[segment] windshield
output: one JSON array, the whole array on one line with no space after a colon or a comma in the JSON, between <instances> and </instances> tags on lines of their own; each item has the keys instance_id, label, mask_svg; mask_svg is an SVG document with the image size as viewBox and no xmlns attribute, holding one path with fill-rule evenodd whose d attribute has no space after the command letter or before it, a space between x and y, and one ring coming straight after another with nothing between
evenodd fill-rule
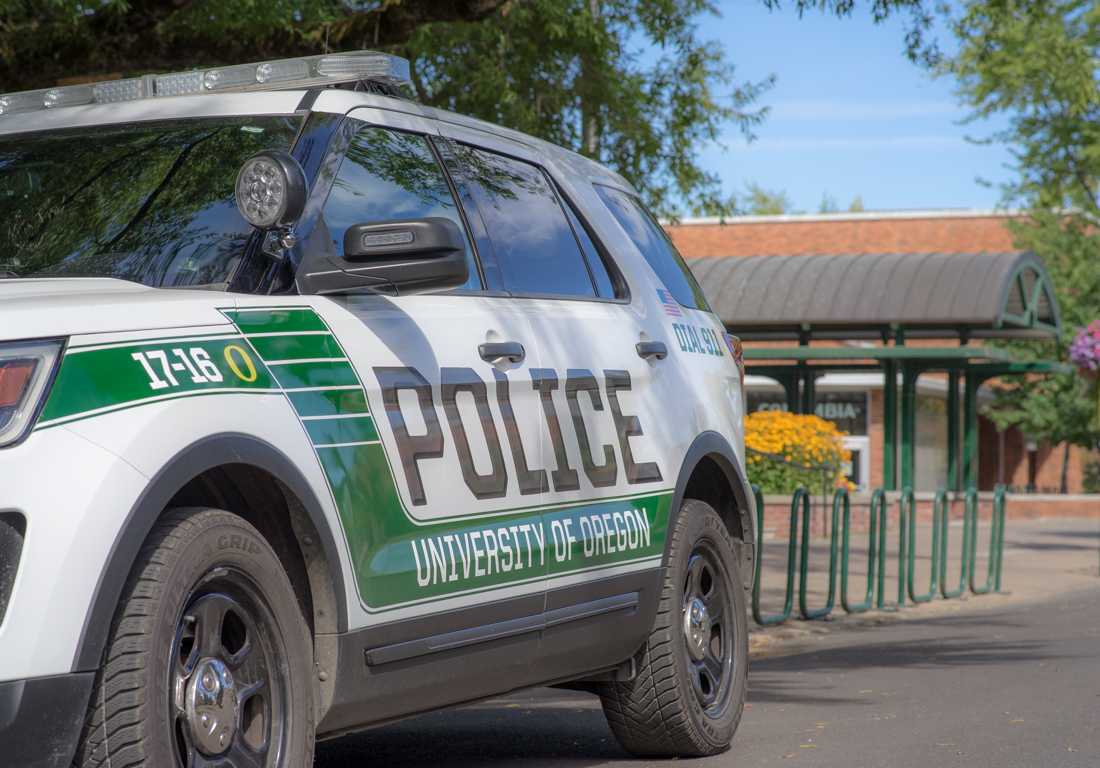
<instances>
[{"instance_id":1,"label":"windshield","mask_svg":"<svg viewBox=\"0 0 1100 768\"><path fill-rule=\"evenodd\" d=\"M0 138L0 276L91 276L120 278L159 287L228 284L243 255L252 229L235 208L234 185L238 169L250 155L268 148L289 149L301 119L296 117L249 116L86 128Z\"/></svg>"}]
</instances>

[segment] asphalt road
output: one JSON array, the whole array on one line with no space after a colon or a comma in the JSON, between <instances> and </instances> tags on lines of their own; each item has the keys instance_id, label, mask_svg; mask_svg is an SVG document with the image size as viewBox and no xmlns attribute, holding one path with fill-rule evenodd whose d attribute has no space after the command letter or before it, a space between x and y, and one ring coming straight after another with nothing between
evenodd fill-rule
<instances>
[{"instance_id":1,"label":"asphalt road","mask_svg":"<svg viewBox=\"0 0 1100 768\"><path fill-rule=\"evenodd\" d=\"M854 633L837 632L791 654L754 660L751 667L749 705L732 749L724 755L691 763L702 768L790 765L844 768L966 766L970 768L1097 768L1100 764L1100 585L1052 600L994 611L914 618ZM614 765L655 766L678 764L632 760L614 742L595 697L561 691L536 690L445 712L430 714L318 746L317 767L457 768L496 767L594 768Z\"/></svg>"}]
</instances>

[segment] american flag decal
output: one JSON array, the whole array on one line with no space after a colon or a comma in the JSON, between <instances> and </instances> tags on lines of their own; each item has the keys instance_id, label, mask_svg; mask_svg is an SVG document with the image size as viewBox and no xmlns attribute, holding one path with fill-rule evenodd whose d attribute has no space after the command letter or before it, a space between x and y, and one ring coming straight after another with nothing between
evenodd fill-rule
<instances>
[{"instance_id":1,"label":"american flag decal","mask_svg":"<svg viewBox=\"0 0 1100 768\"><path fill-rule=\"evenodd\" d=\"M683 314L678 303L667 289L659 288L657 292L658 297L665 311L666 315L673 317L682 317Z\"/></svg>"}]
</instances>

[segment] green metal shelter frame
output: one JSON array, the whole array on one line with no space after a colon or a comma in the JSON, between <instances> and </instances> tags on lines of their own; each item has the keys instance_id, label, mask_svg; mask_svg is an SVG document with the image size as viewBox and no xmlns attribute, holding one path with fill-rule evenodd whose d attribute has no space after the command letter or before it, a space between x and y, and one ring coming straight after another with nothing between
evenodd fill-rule
<instances>
[{"instance_id":1,"label":"green metal shelter frame","mask_svg":"<svg viewBox=\"0 0 1100 768\"><path fill-rule=\"evenodd\" d=\"M797 341L797 346L749 346L744 351L749 372L775 380L784 388L789 408L794 412L813 413L816 380L827 372L880 371L884 374L884 485L887 490L912 487L915 476L916 409L917 381L922 373L944 373L947 377L948 488L956 491L978 485L978 392L983 383L998 377L1072 371L1057 361L1019 361L1004 349L970 344L975 338L1053 340L1062 329L1056 299L1045 267L1039 257L1027 252L991 254L881 254L833 256L771 256L699 259L688 262L727 330L746 341ZM953 346L906 345L913 339L953 341ZM813 341L863 342L841 346L812 346Z\"/></svg>"}]
</instances>

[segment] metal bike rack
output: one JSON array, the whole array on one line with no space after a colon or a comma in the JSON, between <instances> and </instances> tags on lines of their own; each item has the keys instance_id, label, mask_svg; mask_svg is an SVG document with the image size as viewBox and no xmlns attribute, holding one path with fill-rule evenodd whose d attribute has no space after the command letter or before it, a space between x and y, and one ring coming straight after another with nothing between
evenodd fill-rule
<instances>
[{"instance_id":1,"label":"metal bike rack","mask_svg":"<svg viewBox=\"0 0 1100 768\"><path fill-rule=\"evenodd\" d=\"M838 589L842 608L849 614L864 613L872 608L894 610L904 606L907 599L915 604L930 602L939 593L945 600L960 597L968 590L977 595L1000 591L1002 582L1006 495L1004 486L996 486L993 499L988 562L983 582L979 584L975 566L978 527L979 493L972 487L966 492L958 584L949 588L947 574L950 498L946 490L937 491L933 501L931 562L928 591L916 592L915 575L917 516L916 495L910 487L898 494L898 582L896 603L886 603L886 574L889 498L883 489L875 490L870 500L866 584L861 602L853 602L849 595L850 583L852 523L850 492L844 488L837 489L832 496L831 527L829 531L828 591L825 603L821 608L810 608L808 595L811 534L811 499L809 490L800 486L794 493L790 505L786 576L783 611L765 615L761 609L761 582L763 559L764 499L759 487L753 486L757 509L756 557L752 598L752 615L757 624L765 627L781 624L791 617L794 607L796 560L797 558L799 613L804 620L819 620L828 617L835 608Z\"/></svg>"},{"instance_id":2,"label":"metal bike rack","mask_svg":"<svg viewBox=\"0 0 1100 768\"><path fill-rule=\"evenodd\" d=\"M1000 589L1004 528L1005 502L1005 490L1003 486L997 486L995 490L990 525L990 536L989 551L985 579L980 585L977 581L976 555L978 532L978 515L979 499L977 490L971 487L967 493L967 513L970 517L972 533L969 550L969 580L971 592L977 595L986 594Z\"/></svg>"},{"instance_id":3,"label":"metal bike rack","mask_svg":"<svg viewBox=\"0 0 1100 768\"><path fill-rule=\"evenodd\" d=\"M831 613L835 605L836 587L836 572L838 548L838 523L841 497L834 495L831 518L830 535L830 545L827 600L824 607L811 610L808 606L808 578L811 530L810 525L811 521L810 516L811 509L809 492L804 488L799 488L795 494L792 510L800 504L802 513L801 548L799 583L799 607L801 617L806 620L824 619Z\"/></svg>"},{"instance_id":4,"label":"metal bike rack","mask_svg":"<svg viewBox=\"0 0 1100 768\"><path fill-rule=\"evenodd\" d=\"M944 599L953 599L962 596L968 587L970 542L972 533L970 516L964 512L963 519L963 539L961 547L959 577L956 588L949 589L947 572L950 505L946 491L941 491L937 496L937 503L942 493L944 512L940 519L939 533L940 541L940 560L939 577L941 594Z\"/></svg>"},{"instance_id":5,"label":"metal bike rack","mask_svg":"<svg viewBox=\"0 0 1100 768\"><path fill-rule=\"evenodd\" d=\"M908 551L907 580L909 599L916 604L930 602L937 593L940 565L940 517L946 514L946 491L941 490L937 494L933 503L933 520L931 553L930 584L927 592L917 593L915 588L916 536L916 501L914 491L908 487L903 494L909 509L908 532L909 544Z\"/></svg>"},{"instance_id":6,"label":"metal bike rack","mask_svg":"<svg viewBox=\"0 0 1100 768\"><path fill-rule=\"evenodd\" d=\"M866 586L863 600L858 603L851 603L849 596L850 543L851 510L850 495L847 489L838 489L834 497L834 510L838 502L842 499L843 519L843 531L841 565L841 582L840 589L842 606L847 613L853 614L865 612L872 607L875 587L875 566L878 555L878 541L879 519L883 514L886 503L885 490L877 489L872 496L870 505Z\"/></svg>"},{"instance_id":7,"label":"metal bike rack","mask_svg":"<svg viewBox=\"0 0 1100 768\"><path fill-rule=\"evenodd\" d=\"M752 610L754 621L761 626L770 626L783 623L789 618L793 610L794 592L795 562L797 550L798 512L799 495L797 491L791 503L787 564L787 576L783 612L766 615L762 613L760 604L761 598L761 580L763 556L764 514L765 506L762 493L758 486L753 486L757 512L756 541L756 556L752 600Z\"/></svg>"}]
</instances>

